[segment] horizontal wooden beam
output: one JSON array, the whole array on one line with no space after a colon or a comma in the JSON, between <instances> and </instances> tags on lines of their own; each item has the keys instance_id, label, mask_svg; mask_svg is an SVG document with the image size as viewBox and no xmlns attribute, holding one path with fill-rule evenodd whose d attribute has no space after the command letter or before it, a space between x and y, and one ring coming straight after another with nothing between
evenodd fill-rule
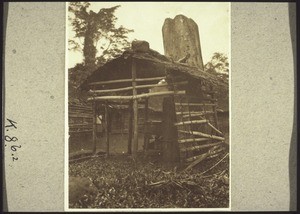
<instances>
[{"instance_id":1,"label":"horizontal wooden beam","mask_svg":"<svg viewBox=\"0 0 300 214\"><path fill-rule=\"evenodd\" d=\"M195 124L200 124L207 123L207 120L193 120L189 121L186 121L180 122L173 124L176 126L186 125Z\"/></svg>"},{"instance_id":2,"label":"horizontal wooden beam","mask_svg":"<svg viewBox=\"0 0 300 214\"><path fill-rule=\"evenodd\" d=\"M187 151L202 150L200 149L216 146L222 144L222 142L217 142L219 143L214 143L202 145L189 147L182 148L179 150L183 151Z\"/></svg>"},{"instance_id":3,"label":"horizontal wooden beam","mask_svg":"<svg viewBox=\"0 0 300 214\"><path fill-rule=\"evenodd\" d=\"M178 140L178 143L184 143L197 142L212 140L209 138L194 138L192 139L186 139Z\"/></svg>"},{"instance_id":4,"label":"horizontal wooden beam","mask_svg":"<svg viewBox=\"0 0 300 214\"><path fill-rule=\"evenodd\" d=\"M209 114L215 114L212 112L208 112L210 113L207 113L203 114L205 113L200 114L199 112L199 114L195 114L187 115L187 114L182 116L182 118L196 117L199 117L204 118L202 116Z\"/></svg>"},{"instance_id":5,"label":"horizontal wooden beam","mask_svg":"<svg viewBox=\"0 0 300 214\"><path fill-rule=\"evenodd\" d=\"M176 115L182 115L182 117L197 116L201 116L209 114L214 114L214 112L212 111L204 111L206 112L202 111L192 111L188 112L176 112Z\"/></svg>"},{"instance_id":6,"label":"horizontal wooden beam","mask_svg":"<svg viewBox=\"0 0 300 214\"><path fill-rule=\"evenodd\" d=\"M91 129L87 129L89 130L69 130L69 133L80 133L86 132L90 132L94 131Z\"/></svg>"},{"instance_id":7,"label":"horizontal wooden beam","mask_svg":"<svg viewBox=\"0 0 300 214\"><path fill-rule=\"evenodd\" d=\"M69 107L80 108L92 108L92 106L88 105L81 105L83 106L79 105L74 105L69 103L68 105Z\"/></svg>"},{"instance_id":8,"label":"horizontal wooden beam","mask_svg":"<svg viewBox=\"0 0 300 214\"><path fill-rule=\"evenodd\" d=\"M185 133L193 135L200 136L213 139L223 141L225 141L225 138L213 135L206 134L201 132L195 131L190 131L178 130L178 132Z\"/></svg>"},{"instance_id":9,"label":"horizontal wooden beam","mask_svg":"<svg viewBox=\"0 0 300 214\"><path fill-rule=\"evenodd\" d=\"M104 81L100 81L87 84L91 86L96 85L104 85L108 84L121 83L132 82L133 80L134 79L120 79L116 80L112 80ZM155 81L161 80L167 78L165 77L154 77L152 78L139 78L135 79L136 82Z\"/></svg>"},{"instance_id":10,"label":"horizontal wooden beam","mask_svg":"<svg viewBox=\"0 0 300 214\"><path fill-rule=\"evenodd\" d=\"M82 105L70 104L67 106L72 107L85 108L93 108L90 106Z\"/></svg>"},{"instance_id":11,"label":"horizontal wooden beam","mask_svg":"<svg viewBox=\"0 0 300 214\"><path fill-rule=\"evenodd\" d=\"M92 110L88 109L70 109L69 107L68 111L71 112L75 112L82 113L87 112L92 113Z\"/></svg>"},{"instance_id":12,"label":"horizontal wooden beam","mask_svg":"<svg viewBox=\"0 0 300 214\"><path fill-rule=\"evenodd\" d=\"M73 127L84 126L91 126L94 124L90 123L88 124L69 124L69 127Z\"/></svg>"},{"instance_id":13,"label":"horizontal wooden beam","mask_svg":"<svg viewBox=\"0 0 300 214\"><path fill-rule=\"evenodd\" d=\"M122 100L133 100L145 98L157 96L171 95L178 94L183 94L186 92L184 91L164 91L162 92L156 92L141 94L133 96L106 96L90 97L86 100L91 101L100 101L113 100L117 100L121 101Z\"/></svg>"},{"instance_id":14,"label":"horizontal wooden beam","mask_svg":"<svg viewBox=\"0 0 300 214\"><path fill-rule=\"evenodd\" d=\"M68 118L86 118L91 119L94 117L91 115L82 115L72 114L67 115L70 117Z\"/></svg>"},{"instance_id":15,"label":"horizontal wooden beam","mask_svg":"<svg viewBox=\"0 0 300 214\"><path fill-rule=\"evenodd\" d=\"M203 106L201 107L206 106L214 106L217 104L211 103L204 103L206 104L200 103L175 103L175 105L180 106Z\"/></svg>"},{"instance_id":16,"label":"horizontal wooden beam","mask_svg":"<svg viewBox=\"0 0 300 214\"><path fill-rule=\"evenodd\" d=\"M121 92L133 90L133 88L131 85L130 87L126 87L113 89L97 90L89 90L88 93L91 94L98 94L96 95L103 94L108 94L114 92ZM171 84L164 83L160 84L156 84L140 85L134 87L137 89L143 89L148 88L148 89L156 87L164 87L170 85L183 85L189 83L186 81L182 81L184 82L180 82Z\"/></svg>"}]
</instances>

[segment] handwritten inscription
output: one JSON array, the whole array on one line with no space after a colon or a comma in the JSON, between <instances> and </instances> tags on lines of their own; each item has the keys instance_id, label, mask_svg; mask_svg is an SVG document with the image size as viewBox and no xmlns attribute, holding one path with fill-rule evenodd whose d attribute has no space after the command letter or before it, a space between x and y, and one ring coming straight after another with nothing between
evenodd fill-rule
<instances>
[{"instance_id":1,"label":"handwritten inscription","mask_svg":"<svg viewBox=\"0 0 300 214\"><path fill-rule=\"evenodd\" d=\"M21 145L19 145L18 139L14 134L17 129L17 128L16 124L18 123L12 120L7 118L7 123L8 123L5 127L7 135L6 133L5 138L5 147L7 147L7 145L10 149L11 155L13 161L17 161L18 160L17 153L18 149L22 148L21 147ZM9 131L9 135L8 133Z\"/></svg>"}]
</instances>

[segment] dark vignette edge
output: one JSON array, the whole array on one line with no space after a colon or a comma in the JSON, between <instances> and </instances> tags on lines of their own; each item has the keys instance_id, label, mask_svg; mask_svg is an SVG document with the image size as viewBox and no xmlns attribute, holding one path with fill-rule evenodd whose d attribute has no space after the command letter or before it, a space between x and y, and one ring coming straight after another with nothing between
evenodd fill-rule
<instances>
[{"instance_id":1,"label":"dark vignette edge","mask_svg":"<svg viewBox=\"0 0 300 214\"><path fill-rule=\"evenodd\" d=\"M296 211L297 209L297 58L296 53L297 45L299 49L299 45L296 42L297 27L296 22L296 3L288 3L289 18L290 32L292 47L293 54L294 72L294 111L293 126L290 146L289 157L289 170L290 192L290 211Z\"/></svg>"},{"instance_id":2,"label":"dark vignette edge","mask_svg":"<svg viewBox=\"0 0 300 214\"><path fill-rule=\"evenodd\" d=\"M8 9L8 2L2 2L1 5L1 10L3 19L1 37L2 35L2 41L1 45L2 53L1 61L2 69L2 92L1 96L2 104L2 137L4 133L5 115L5 102L4 98L5 90L5 64L4 66L5 58L5 50L6 30L7 25ZM4 138L2 138L2 152L1 150L2 156L1 162L2 166L2 184L1 182L2 190L2 196L1 207L3 212L8 212L7 193L6 189L5 172L4 149Z\"/></svg>"}]
</instances>

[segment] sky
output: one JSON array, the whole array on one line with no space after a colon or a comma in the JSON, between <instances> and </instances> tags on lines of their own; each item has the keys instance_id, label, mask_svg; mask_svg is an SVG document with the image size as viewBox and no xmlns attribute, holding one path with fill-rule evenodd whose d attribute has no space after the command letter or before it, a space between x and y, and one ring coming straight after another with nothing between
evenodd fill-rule
<instances>
[{"instance_id":1,"label":"sky","mask_svg":"<svg viewBox=\"0 0 300 214\"><path fill-rule=\"evenodd\" d=\"M135 39L148 41L151 49L155 50L164 55L162 28L165 18L173 18L177 15L181 14L193 19L197 23L199 30L201 49L204 65L212 58L213 53L218 52L225 53L228 57L230 53L230 3L226 2L91 2L90 10L97 12L102 8L108 8L118 5L122 6L116 10L115 15L118 19L116 23L116 26L122 25L128 29L132 29L135 31L128 35L130 41ZM76 63L81 63L83 59L81 52L68 51L68 68L74 67ZM68 38L73 39L74 33L68 23L67 36Z\"/></svg>"}]
</instances>

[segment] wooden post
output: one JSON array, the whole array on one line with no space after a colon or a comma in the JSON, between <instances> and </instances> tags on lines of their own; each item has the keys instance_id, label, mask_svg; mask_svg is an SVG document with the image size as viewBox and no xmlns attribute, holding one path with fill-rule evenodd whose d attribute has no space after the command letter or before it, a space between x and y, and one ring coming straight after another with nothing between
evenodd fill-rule
<instances>
[{"instance_id":1,"label":"wooden post","mask_svg":"<svg viewBox=\"0 0 300 214\"><path fill-rule=\"evenodd\" d=\"M138 101L137 99L133 99L133 155L134 157L137 155L138 147ZM133 97L137 95L136 84L136 63L134 59L132 61L132 81L133 93Z\"/></svg>"},{"instance_id":2,"label":"wooden post","mask_svg":"<svg viewBox=\"0 0 300 214\"><path fill-rule=\"evenodd\" d=\"M97 124L96 125L97 119L97 114L96 110L97 106L96 102L94 100L92 107L93 105L93 132L92 136L93 144L93 154L96 154L97 152L96 144Z\"/></svg>"},{"instance_id":3,"label":"wooden post","mask_svg":"<svg viewBox=\"0 0 300 214\"><path fill-rule=\"evenodd\" d=\"M149 130L147 130L148 124L148 98L146 98L145 101L145 106L144 121L144 150L146 151L148 150L149 138L147 131Z\"/></svg>"},{"instance_id":4,"label":"wooden post","mask_svg":"<svg viewBox=\"0 0 300 214\"><path fill-rule=\"evenodd\" d=\"M130 154L132 154L132 136L133 126L132 128L133 124L133 108L132 110L133 106L132 101L130 101L130 103L128 107L129 113L129 121L128 136L128 149L127 153Z\"/></svg>"},{"instance_id":5,"label":"wooden post","mask_svg":"<svg viewBox=\"0 0 300 214\"><path fill-rule=\"evenodd\" d=\"M215 97L215 91L214 93L213 88L211 84L210 89L212 93L211 96L213 101L215 105L213 107L214 117L215 121L215 125L218 130L220 130L219 127L218 121L217 110L217 101L214 100L216 100Z\"/></svg>"},{"instance_id":6,"label":"wooden post","mask_svg":"<svg viewBox=\"0 0 300 214\"><path fill-rule=\"evenodd\" d=\"M178 135L177 128L173 125L176 121L176 117L174 101L174 96L169 96L171 97L165 97L163 100L163 142L163 158L164 162L174 163L175 162L179 161L179 154Z\"/></svg>"},{"instance_id":7,"label":"wooden post","mask_svg":"<svg viewBox=\"0 0 300 214\"><path fill-rule=\"evenodd\" d=\"M109 125L108 123L109 117L108 104L106 100L105 105L105 131L106 143L106 147L107 145L106 150L107 156L109 156Z\"/></svg>"}]
</instances>

